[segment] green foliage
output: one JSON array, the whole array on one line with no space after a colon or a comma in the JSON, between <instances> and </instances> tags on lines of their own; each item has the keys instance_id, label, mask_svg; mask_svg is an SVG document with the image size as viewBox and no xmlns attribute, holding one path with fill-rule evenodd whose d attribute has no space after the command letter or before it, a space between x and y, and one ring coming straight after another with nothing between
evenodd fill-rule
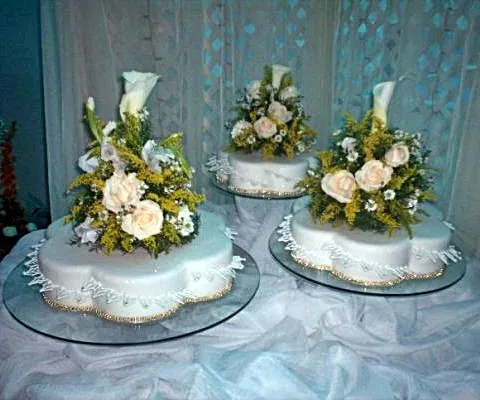
<instances>
[{"instance_id":1,"label":"green foliage","mask_svg":"<svg viewBox=\"0 0 480 400\"><path fill-rule=\"evenodd\" d=\"M332 136L332 142L329 150L318 153L320 166L299 182L298 186L305 189L312 198L310 209L312 217L320 222L345 223L354 228L370 231L386 232L392 236L396 230L403 228L411 235L411 225L419 222L422 211L418 206L421 202L435 200L436 196L431 190L433 180L426 164L429 151L425 149L421 141L421 134L412 134L390 129L377 122L372 130L375 119L370 111L362 120L357 121L350 115L346 113L344 126ZM391 179L378 189L368 192L361 188L357 180L348 202L343 204L322 190L321 180L328 174L334 174L340 171L348 171L352 176L368 162L374 160L380 161L385 168L389 168L385 156L394 144L407 146L408 150L408 161L392 167ZM354 147L348 149L347 143Z\"/></svg>"}]
</instances>

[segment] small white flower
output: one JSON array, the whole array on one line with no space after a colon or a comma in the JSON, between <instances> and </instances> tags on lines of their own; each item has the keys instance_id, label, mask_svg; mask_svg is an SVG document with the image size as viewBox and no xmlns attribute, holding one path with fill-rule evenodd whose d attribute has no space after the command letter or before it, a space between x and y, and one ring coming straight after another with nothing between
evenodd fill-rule
<instances>
[{"instance_id":1,"label":"small white flower","mask_svg":"<svg viewBox=\"0 0 480 400\"><path fill-rule=\"evenodd\" d=\"M347 156L347 160L350 162L353 162L357 160L359 156L359 153L355 151L351 151L353 152L349 152Z\"/></svg>"},{"instance_id":2,"label":"small white flower","mask_svg":"<svg viewBox=\"0 0 480 400\"><path fill-rule=\"evenodd\" d=\"M281 135L278 134L274 136L274 141L278 143L281 143L283 139Z\"/></svg>"},{"instance_id":3,"label":"small white flower","mask_svg":"<svg viewBox=\"0 0 480 400\"><path fill-rule=\"evenodd\" d=\"M407 199L407 208L416 208L418 203L418 200L415 198L410 198L412 199Z\"/></svg>"},{"instance_id":4,"label":"small white flower","mask_svg":"<svg viewBox=\"0 0 480 400\"><path fill-rule=\"evenodd\" d=\"M182 236L187 236L191 234L194 230L194 226L192 218L193 214L188 208L185 204L180 209L179 213L177 217L177 224L179 224L179 234Z\"/></svg>"},{"instance_id":5,"label":"small white flower","mask_svg":"<svg viewBox=\"0 0 480 400\"><path fill-rule=\"evenodd\" d=\"M256 140L254 136L248 136L246 140L248 144L252 144L255 143Z\"/></svg>"},{"instance_id":6,"label":"small white flower","mask_svg":"<svg viewBox=\"0 0 480 400\"><path fill-rule=\"evenodd\" d=\"M396 194L394 190L389 189L384 191L384 199L388 201L389 200L393 200L395 198Z\"/></svg>"},{"instance_id":7,"label":"small white flower","mask_svg":"<svg viewBox=\"0 0 480 400\"><path fill-rule=\"evenodd\" d=\"M375 211L378 207L377 203L374 200L370 199L369 199L365 205L365 210L371 212Z\"/></svg>"},{"instance_id":8,"label":"small white flower","mask_svg":"<svg viewBox=\"0 0 480 400\"><path fill-rule=\"evenodd\" d=\"M417 206L415 206L411 208L407 211L412 215L414 215L417 211L418 207L417 209Z\"/></svg>"},{"instance_id":9,"label":"small white flower","mask_svg":"<svg viewBox=\"0 0 480 400\"><path fill-rule=\"evenodd\" d=\"M281 129L280 132L279 132L282 137L286 136L287 134L287 130L283 129Z\"/></svg>"},{"instance_id":10,"label":"small white flower","mask_svg":"<svg viewBox=\"0 0 480 400\"><path fill-rule=\"evenodd\" d=\"M253 125L249 122L245 120L240 120L236 122L232 129L231 133L231 137L234 138L235 138L241 134L247 129L251 128L252 126Z\"/></svg>"},{"instance_id":11,"label":"small white flower","mask_svg":"<svg viewBox=\"0 0 480 400\"><path fill-rule=\"evenodd\" d=\"M335 131L332 133L332 136L338 136L341 132L341 130L339 129Z\"/></svg>"},{"instance_id":12,"label":"small white flower","mask_svg":"<svg viewBox=\"0 0 480 400\"><path fill-rule=\"evenodd\" d=\"M353 152L355 149L355 145L357 141L355 138L351 137L345 137L341 143L341 145L342 149L346 152Z\"/></svg>"},{"instance_id":13,"label":"small white flower","mask_svg":"<svg viewBox=\"0 0 480 400\"><path fill-rule=\"evenodd\" d=\"M299 153L303 153L305 150L305 146L302 142L298 142L300 143L297 143L297 149Z\"/></svg>"}]
</instances>

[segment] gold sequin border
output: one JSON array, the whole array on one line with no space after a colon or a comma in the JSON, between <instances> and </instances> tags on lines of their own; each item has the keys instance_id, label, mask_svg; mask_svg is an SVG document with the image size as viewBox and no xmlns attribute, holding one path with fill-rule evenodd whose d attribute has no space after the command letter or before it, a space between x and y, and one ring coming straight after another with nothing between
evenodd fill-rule
<instances>
[{"instance_id":1,"label":"gold sequin border","mask_svg":"<svg viewBox=\"0 0 480 400\"><path fill-rule=\"evenodd\" d=\"M305 190L289 191L280 191L261 189L248 189L242 188L232 185L228 185L227 187L229 191L235 192L239 194L252 195L267 197L272 196L272 197L293 196L299 196L305 193Z\"/></svg>"},{"instance_id":2,"label":"gold sequin border","mask_svg":"<svg viewBox=\"0 0 480 400\"><path fill-rule=\"evenodd\" d=\"M446 267L441 267L439 270L429 273L424 274L412 273L386 281L368 280L353 277L335 269L331 266L324 264L317 264L302 258L291 252L291 256L295 262L305 267L328 272L341 280L349 282L358 285L369 287L391 287L405 281L414 280L425 280L437 278L443 275Z\"/></svg>"},{"instance_id":3,"label":"gold sequin border","mask_svg":"<svg viewBox=\"0 0 480 400\"><path fill-rule=\"evenodd\" d=\"M224 296L230 292L233 285L231 281L223 288L218 290L210 295L195 297L185 297L182 301L171 308L161 312L146 316L130 317L120 316L106 312L95 306L67 305L53 299L47 296L45 292L41 294L46 304L53 308L61 311L74 312L83 312L93 313L102 318L113 322L134 324L151 322L167 318L171 316L180 309L183 305L211 301L215 300Z\"/></svg>"}]
</instances>

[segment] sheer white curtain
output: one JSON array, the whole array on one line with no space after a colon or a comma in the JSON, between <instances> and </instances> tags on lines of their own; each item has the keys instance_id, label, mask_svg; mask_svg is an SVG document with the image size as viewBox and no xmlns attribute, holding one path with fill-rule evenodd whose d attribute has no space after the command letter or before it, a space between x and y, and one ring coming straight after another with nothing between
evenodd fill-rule
<instances>
[{"instance_id":1,"label":"sheer white curtain","mask_svg":"<svg viewBox=\"0 0 480 400\"><path fill-rule=\"evenodd\" d=\"M152 114L155 135L162 136L174 131L184 131L186 155L196 169L195 187L217 203L227 202L231 199L211 186L203 165L209 154L222 148L228 140L223 124L231 115L231 109L237 93L249 80L260 77L265 64L276 62L290 65L305 99L306 111L312 115L311 124L319 133L318 148L326 147L329 133L340 124L343 112L350 111L359 116L370 107L370 91L378 81L407 76L399 85L392 101L390 117L392 124L405 129L422 131L433 150L432 165L438 170L440 206L457 228L457 238L467 251L480 251L480 198L478 120L475 116L479 114L478 83L479 14L474 2L466 0L453 2L411 1L393 2L366 0L319 1L313 0L102 0L42 2L42 25L46 118L51 208L53 218L62 216L69 207L63 191L77 174L76 161L83 152L89 138L82 125L82 104L88 96L95 96L98 114L104 119L115 119L122 88L121 72L133 69L160 73L162 77L147 104Z\"/></svg>"}]
</instances>

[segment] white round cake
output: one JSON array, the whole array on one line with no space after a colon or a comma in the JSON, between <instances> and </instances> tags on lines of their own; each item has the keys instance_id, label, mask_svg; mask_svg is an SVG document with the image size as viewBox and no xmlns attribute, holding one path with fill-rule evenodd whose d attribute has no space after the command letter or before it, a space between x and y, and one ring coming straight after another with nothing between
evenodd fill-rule
<instances>
[{"instance_id":1,"label":"white round cake","mask_svg":"<svg viewBox=\"0 0 480 400\"><path fill-rule=\"evenodd\" d=\"M198 236L190 243L154 258L146 250L140 249L130 255L116 252L107 257L100 251L91 251L88 247L69 244L73 234L71 225L63 225L58 221L49 227L45 244L38 250L38 262L29 263L30 269L27 274L35 277L35 283L41 283L44 300L52 306L73 311L83 311L94 312L105 318L123 322L137 323L158 319L170 315L182 305L187 303L211 300L222 296L230 290L235 269L241 268L241 260L232 254L232 243L225 233L225 225L221 218L209 212L199 211L201 220Z\"/></svg>"},{"instance_id":2,"label":"white round cake","mask_svg":"<svg viewBox=\"0 0 480 400\"><path fill-rule=\"evenodd\" d=\"M305 266L328 271L341 279L366 286L390 286L409 279L427 279L441 276L448 261L459 261L460 255L453 246L449 246L451 234L449 229L442 221L442 213L432 206L424 206L429 216L420 223L413 226L413 236L411 240L403 230L390 237L386 234L351 229L346 225L334 227L330 224L320 224L313 221L307 208L301 208L292 216L288 216L279 231L281 235L279 240L287 243L286 248L292 251L292 256L296 261Z\"/></svg>"},{"instance_id":3,"label":"white round cake","mask_svg":"<svg viewBox=\"0 0 480 400\"><path fill-rule=\"evenodd\" d=\"M233 153L228 155L230 168L230 172L228 176L217 177L221 179L228 179L228 185L237 191L250 194L281 195L293 195L301 193L301 190L295 186L306 174L312 161L312 157L308 155L304 155L298 156L293 159L288 159L283 157L273 160L264 160L260 154L256 153L247 154L243 153Z\"/></svg>"}]
</instances>

